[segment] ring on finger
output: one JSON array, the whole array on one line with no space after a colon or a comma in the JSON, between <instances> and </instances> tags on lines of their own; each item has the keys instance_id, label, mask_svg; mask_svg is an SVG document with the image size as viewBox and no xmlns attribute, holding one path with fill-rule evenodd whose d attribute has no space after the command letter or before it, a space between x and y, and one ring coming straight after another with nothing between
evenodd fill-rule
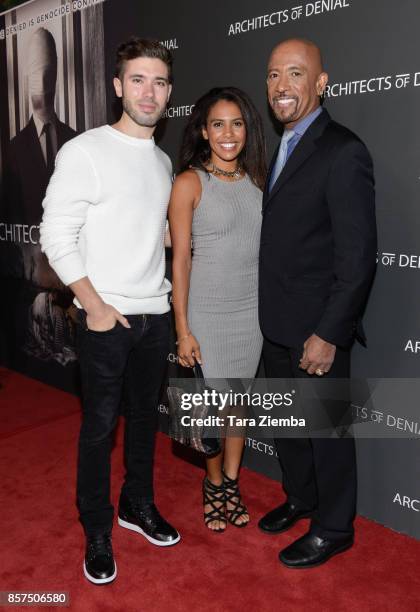
<instances>
[{"instance_id":1,"label":"ring on finger","mask_svg":"<svg viewBox=\"0 0 420 612\"><path fill-rule=\"evenodd\" d=\"M322 369L318 368L315 370L315 374L318 376L322 376L324 375L324 371Z\"/></svg>"}]
</instances>

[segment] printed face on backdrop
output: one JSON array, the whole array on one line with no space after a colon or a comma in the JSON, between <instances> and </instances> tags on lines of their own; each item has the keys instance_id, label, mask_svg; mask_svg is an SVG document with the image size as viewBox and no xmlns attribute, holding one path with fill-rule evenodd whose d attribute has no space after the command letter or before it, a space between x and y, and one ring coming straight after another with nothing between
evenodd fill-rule
<instances>
[{"instance_id":1,"label":"printed face on backdrop","mask_svg":"<svg viewBox=\"0 0 420 612\"><path fill-rule=\"evenodd\" d=\"M28 79L28 85L34 113L37 114L42 121L48 120L54 112L54 103L57 75L57 55L55 42L51 33L46 28L38 28L31 37L27 53L27 64L26 68Z\"/></svg>"},{"instance_id":2,"label":"printed face on backdrop","mask_svg":"<svg viewBox=\"0 0 420 612\"><path fill-rule=\"evenodd\" d=\"M320 103L319 96L323 93L328 80L328 75L323 71L320 53L316 46L297 40L292 40L282 43L273 49L269 60L267 78L267 86L269 103L277 119L288 129L292 129L294 125L317 108Z\"/></svg>"},{"instance_id":3,"label":"printed face on backdrop","mask_svg":"<svg viewBox=\"0 0 420 612\"><path fill-rule=\"evenodd\" d=\"M168 68L164 62L157 58L140 57L126 62L122 79L114 78L114 85L117 96L121 98L124 111L137 125L145 127L154 127L165 112L172 88L169 82L168 73Z\"/></svg>"},{"instance_id":4,"label":"printed face on backdrop","mask_svg":"<svg viewBox=\"0 0 420 612\"><path fill-rule=\"evenodd\" d=\"M232 162L238 157L245 145L246 139L246 126L240 108L233 102L225 100L220 100L211 107L207 119L207 123L202 132L204 138L208 140L212 155L212 160L216 165L222 162Z\"/></svg>"}]
</instances>

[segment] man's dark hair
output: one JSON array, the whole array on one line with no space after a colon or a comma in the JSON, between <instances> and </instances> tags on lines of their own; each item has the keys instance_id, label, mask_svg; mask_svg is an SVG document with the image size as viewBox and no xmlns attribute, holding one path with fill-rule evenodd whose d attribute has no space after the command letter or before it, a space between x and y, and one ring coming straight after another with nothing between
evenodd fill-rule
<instances>
[{"instance_id":1,"label":"man's dark hair","mask_svg":"<svg viewBox=\"0 0 420 612\"><path fill-rule=\"evenodd\" d=\"M159 59L167 65L169 82L172 83L172 64L173 60L171 52L157 40L139 38L133 36L127 41L119 45L116 55L116 59L115 76L121 80L123 76L126 62L130 60L142 57Z\"/></svg>"}]
</instances>

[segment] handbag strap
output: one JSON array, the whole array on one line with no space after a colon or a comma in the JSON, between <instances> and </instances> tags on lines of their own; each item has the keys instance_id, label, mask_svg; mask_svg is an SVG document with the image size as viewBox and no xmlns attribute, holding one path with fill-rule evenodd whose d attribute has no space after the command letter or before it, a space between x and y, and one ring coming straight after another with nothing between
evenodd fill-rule
<instances>
[{"instance_id":1,"label":"handbag strap","mask_svg":"<svg viewBox=\"0 0 420 612\"><path fill-rule=\"evenodd\" d=\"M195 384L196 392L202 394L206 388L206 384L203 372L201 367L199 363L197 361L196 364L193 368L192 367L195 380Z\"/></svg>"},{"instance_id":2,"label":"handbag strap","mask_svg":"<svg viewBox=\"0 0 420 612\"><path fill-rule=\"evenodd\" d=\"M193 368L193 372L195 377L199 379L204 379L204 375L200 364L196 361L195 365Z\"/></svg>"}]
</instances>

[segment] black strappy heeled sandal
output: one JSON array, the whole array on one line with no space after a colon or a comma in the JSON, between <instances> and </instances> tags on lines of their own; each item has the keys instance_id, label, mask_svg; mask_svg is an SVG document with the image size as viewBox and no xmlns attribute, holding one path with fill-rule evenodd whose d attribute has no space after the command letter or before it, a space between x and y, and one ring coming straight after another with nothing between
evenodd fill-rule
<instances>
[{"instance_id":1,"label":"black strappy heeled sandal","mask_svg":"<svg viewBox=\"0 0 420 612\"><path fill-rule=\"evenodd\" d=\"M210 505L211 507L210 511L204 512L204 521L209 530L218 533L224 532L227 526L227 522L225 512L226 507L225 502L225 487L223 481L221 485L214 485L206 476L203 481L203 506ZM224 528L213 529L207 525L214 521L219 521L225 524Z\"/></svg>"},{"instance_id":2,"label":"black strappy heeled sandal","mask_svg":"<svg viewBox=\"0 0 420 612\"><path fill-rule=\"evenodd\" d=\"M226 513L227 520L233 525L240 528L244 527L249 524L249 519L246 521L238 523L238 519L245 515L249 516L248 511L242 500L238 484L238 478L234 479L229 478L223 471L224 485L225 491ZM228 503L232 505L233 509L229 509L227 505Z\"/></svg>"}]
</instances>

